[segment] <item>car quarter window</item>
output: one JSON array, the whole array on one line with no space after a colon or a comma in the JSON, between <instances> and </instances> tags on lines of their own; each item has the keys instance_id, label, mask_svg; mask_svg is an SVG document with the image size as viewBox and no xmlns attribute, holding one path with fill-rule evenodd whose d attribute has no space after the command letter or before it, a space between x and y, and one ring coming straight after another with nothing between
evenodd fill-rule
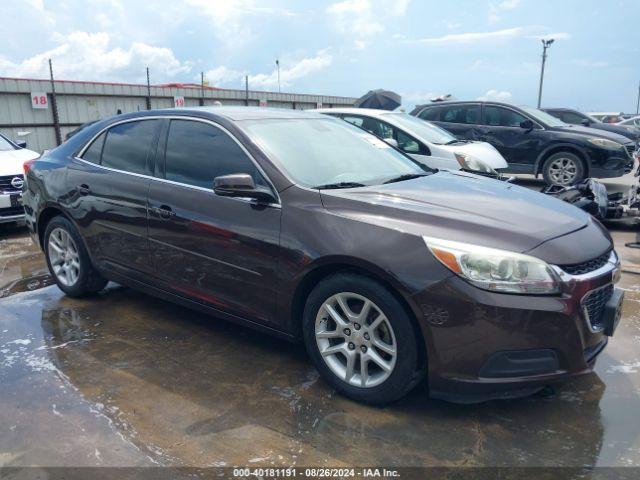
<instances>
[{"instance_id":1,"label":"car quarter window","mask_svg":"<svg viewBox=\"0 0 640 480\"><path fill-rule=\"evenodd\" d=\"M101 160L102 152L103 147L106 136L106 132L103 132L98 138L93 141L89 147L85 151L82 157L83 160L96 164L100 164Z\"/></svg>"},{"instance_id":2,"label":"car quarter window","mask_svg":"<svg viewBox=\"0 0 640 480\"><path fill-rule=\"evenodd\" d=\"M520 125L527 118L513 110L497 106L487 105L489 106L485 106L485 123L492 126L515 127L519 127Z\"/></svg>"},{"instance_id":3,"label":"car quarter window","mask_svg":"<svg viewBox=\"0 0 640 480\"><path fill-rule=\"evenodd\" d=\"M442 111L440 115L440 121L455 123L470 124L480 124L480 105L452 105L450 106L442 107Z\"/></svg>"},{"instance_id":4,"label":"car quarter window","mask_svg":"<svg viewBox=\"0 0 640 480\"><path fill-rule=\"evenodd\" d=\"M436 121L439 119L439 115L442 109L437 107L433 107L431 108L427 108L420 112L418 116L420 118L426 120L432 121Z\"/></svg>"},{"instance_id":5,"label":"car quarter window","mask_svg":"<svg viewBox=\"0 0 640 480\"><path fill-rule=\"evenodd\" d=\"M214 178L225 175L242 173L251 175L256 183L263 186L267 185L256 166L239 145L230 136L220 129L210 124L197 121L185 120L172 120L169 127L165 156L165 179L172 181L209 189L213 188Z\"/></svg>"},{"instance_id":6,"label":"car quarter window","mask_svg":"<svg viewBox=\"0 0 640 480\"><path fill-rule=\"evenodd\" d=\"M156 144L158 129L160 124L160 120L139 120L116 125L107 131L106 136L102 150L101 165L106 167L128 172L142 174L149 174L151 170L149 164L152 148Z\"/></svg>"}]
</instances>

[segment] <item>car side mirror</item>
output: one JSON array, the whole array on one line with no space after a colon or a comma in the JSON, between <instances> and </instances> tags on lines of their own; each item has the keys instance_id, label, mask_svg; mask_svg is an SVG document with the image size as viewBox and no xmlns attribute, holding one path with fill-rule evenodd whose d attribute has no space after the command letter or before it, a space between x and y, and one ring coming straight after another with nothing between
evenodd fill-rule
<instances>
[{"instance_id":1,"label":"car side mirror","mask_svg":"<svg viewBox=\"0 0 640 480\"><path fill-rule=\"evenodd\" d=\"M218 196L234 197L251 198L256 200L261 203L271 203L277 201L270 189L256 186L252 176L247 174L231 174L214 178L214 191Z\"/></svg>"},{"instance_id":2,"label":"car side mirror","mask_svg":"<svg viewBox=\"0 0 640 480\"><path fill-rule=\"evenodd\" d=\"M394 138L388 137L390 138L384 138L383 140L389 145L393 147L398 148L399 146L398 142Z\"/></svg>"},{"instance_id":3,"label":"car side mirror","mask_svg":"<svg viewBox=\"0 0 640 480\"><path fill-rule=\"evenodd\" d=\"M581 122L582 125L586 127L590 126L591 123L590 120L585 118Z\"/></svg>"},{"instance_id":4,"label":"car side mirror","mask_svg":"<svg viewBox=\"0 0 640 480\"><path fill-rule=\"evenodd\" d=\"M529 119L525 119L520 123L520 127L527 130L532 130L534 127L533 121Z\"/></svg>"},{"instance_id":5,"label":"car side mirror","mask_svg":"<svg viewBox=\"0 0 640 480\"><path fill-rule=\"evenodd\" d=\"M16 141L14 142L16 146L22 149L25 149L27 146L27 142L22 140L20 141Z\"/></svg>"}]
</instances>

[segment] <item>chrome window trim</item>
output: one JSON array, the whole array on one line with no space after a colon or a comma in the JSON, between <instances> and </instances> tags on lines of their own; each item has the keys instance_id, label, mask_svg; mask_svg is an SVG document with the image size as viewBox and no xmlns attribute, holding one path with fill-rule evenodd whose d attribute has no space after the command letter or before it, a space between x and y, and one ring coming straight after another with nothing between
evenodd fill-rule
<instances>
[{"instance_id":1,"label":"chrome window trim","mask_svg":"<svg viewBox=\"0 0 640 480\"><path fill-rule=\"evenodd\" d=\"M172 115L155 115L125 119L108 125L103 128L87 141L79 152L73 158L96 167L115 172L127 174L159 181L208 192L215 194L212 189L209 189L179 182L172 181L149 175L134 173L103 166L85 160L81 157L95 140L104 132L118 125L137 121L165 119L170 120L180 120L195 121L209 124L214 127L218 128L229 136L241 149L250 160L265 179L277 199L276 203L263 204L266 206L271 206L281 208L281 202L279 194L273 183L266 173L242 143L227 129L218 123L208 119L190 116ZM250 199L241 197L224 197L251 203L257 203L254 199Z\"/></svg>"}]
</instances>

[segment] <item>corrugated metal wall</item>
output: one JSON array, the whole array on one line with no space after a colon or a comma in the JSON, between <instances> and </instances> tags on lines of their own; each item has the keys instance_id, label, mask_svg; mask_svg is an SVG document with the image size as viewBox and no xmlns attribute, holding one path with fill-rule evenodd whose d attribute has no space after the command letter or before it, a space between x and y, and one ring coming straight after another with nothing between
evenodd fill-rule
<instances>
[{"instance_id":1,"label":"corrugated metal wall","mask_svg":"<svg viewBox=\"0 0 640 480\"><path fill-rule=\"evenodd\" d=\"M56 147L56 140L51 99L51 83L47 80L37 80L0 78L0 132L12 140L26 140L28 148L39 151ZM68 132L86 122L115 115L119 110L123 113L147 109L147 85L114 84L68 81L56 81L55 86L60 130L63 141ZM267 100L267 107L306 109L315 109L320 102L323 107L342 106L352 106L356 99L348 97L249 91L249 105L258 106L261 100ZM198 88L156 87L151 86L151 108L172 108L174 104L174 97L184 97L186 106L199 106L203 92ZM245 90L204 89L204 105L213 105L216 100L225 105L245 105ZM47 93L49 105L47 109L36 109L32 107L31 95L34 91ZM30 132L25 136L19 133Z\"/></svg>"}]
</instances>

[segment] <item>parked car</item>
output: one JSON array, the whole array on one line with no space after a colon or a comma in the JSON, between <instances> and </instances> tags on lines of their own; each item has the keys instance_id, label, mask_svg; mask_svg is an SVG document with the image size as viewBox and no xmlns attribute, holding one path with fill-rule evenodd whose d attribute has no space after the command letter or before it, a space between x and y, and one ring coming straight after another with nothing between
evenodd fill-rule
<instances>
[{"instance_id":1,"label":"parked car","mask_svg":"<svg viewBox=\"0 0 640 480\"><path fill-rule=\"evenodd\" d=\"M628 126L635 127L640 130L640 116L635 116L628 119L623 120L617 123L616 125Z\"/></svg>"},{"instance_id":2,"label":"parked car","mask_svg":"<svg viewBox=\"0 0 640 480\"><path fill-rule=\"evenodd\" d=\"M567 124L546 113L531 107L518 107L504 103L474 101L470 102L446 102L417 106L410 114L434 123L446 129L459 138L484 141L492 144L508 162L507 172L542 175L546 183L565 186L575 184L588 177L603 178L618 177L630 172L633 167L634 142L617 134Z\"/></svg>"},{"instance_id":3,"label":"parked car","mask_svg":"<svg viewBox=\"0 0 640 480\"><path fill-rule=\"evenodd\" d=\"M623 119L623 112L587 112L587 115L600 121L604 123L614 123Z\"/></svg>"},{"instance_id":4,"label":"parked car","mask_svg":"<svg viewBox=\"0 0 640 480\"><path fill-rule=\"evenodd\" d=\"M26 149L25 141L14 142L0 134L0 224L17 222L18 223L24 222L24 210L22 206L23 166L24 162L38 157L39 153Z\"/></svg>"},{"instance_id":5,"label":"parked car","mask_svg":"<svg viewBox=\"0 0 640 480\"><path fill-rule=\"evenodd\" d=\"M338 391L359 401L380 405L401 397L427 375L431 395L460 402L528 395L550 383L589 373L620 318L622 291L614 287L620 266L609 235L591 216L569 204L516 185L457 171L434 171L347 122L311 112L241 107L206 107L129 113L88 127L46 155L27 165L25 206L30 233L43 250L55 284L69 296L82 296L102 289L109 279L187 306L291 340L302 339L320 374Z\"/></svg>"},{"instance_id":6,"label":"parked car","mask_svg":"<svg viewBox=\"0 0 640 480\"><path fill-rule=\"evenodd\" d=\"M550 114L568 124L573 125L580 125L591 128L610 132L625 136L637 143L640 139L640 129L636 128L632 125L626 126L619 123L604 123L586 114L573 109L563 108L546 108L542 110Z\"/></svg>"},{"instance_id":7,"label":"parked car","mask_svg":"<svg viewBox=\"0 0 640 480\"><path fill-rule=\"evenodd\" d=\"M507 162L493 146L485 142L472 142L465 140L460 140L442 128L411 116L402 112L392 112L384 110L357 108L329 108L315 111L340 118L373 134L401 150L415 159L433 168L478 170L487 165L497 171L508 167Z\"/></svg>"}]
</instances>

